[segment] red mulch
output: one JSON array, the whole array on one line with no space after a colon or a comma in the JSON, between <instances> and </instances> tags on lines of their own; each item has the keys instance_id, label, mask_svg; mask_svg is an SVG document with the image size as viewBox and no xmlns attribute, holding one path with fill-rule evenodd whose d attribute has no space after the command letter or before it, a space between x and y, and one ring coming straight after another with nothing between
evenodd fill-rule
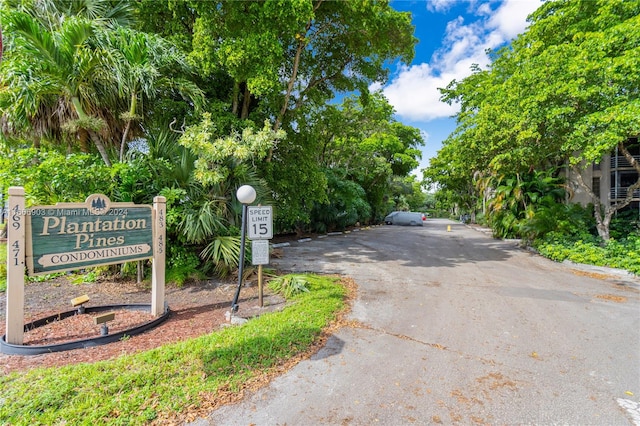
<instances>
[{"instance_id":1,"label":"red mulch","mask_svg":"<svg viewBox=\"0 0 640 426\"><path fill-rule=\"evenodd\" d=\"M207 334L217 330L227 323L225 313L229 311L238 283L214 281L206 281L180 287L167 286L165 299L171 311L170 317L158 326L143 333L100 346L36 355L12 355L0 354L0 375L16 371L23 371L38 367L48 367L110 359L126 354L144 351L167 344ZM25 287L25 323L73 310L70 299L86 294L91 298L86 307L95 306L130 304L151 304L151 290L148 284L138 284L128 281L102 281L94 283L73 284L62 277L51 281L27 283ZM95 325L91 314L75 315L26 332L24 338L24 345L47 345L100 336L100 325ZM248 282L241 289L238 315L247 318L284 307L284 299L271 293L265 288L262 309L258 303L258 289L256 284ZM107 324L110 333L126 330L149 321L152 317L147 311L116 311L115 319ZM5 334L6 293L0 293L0 336Z\"/></svg>"}]
</instances>

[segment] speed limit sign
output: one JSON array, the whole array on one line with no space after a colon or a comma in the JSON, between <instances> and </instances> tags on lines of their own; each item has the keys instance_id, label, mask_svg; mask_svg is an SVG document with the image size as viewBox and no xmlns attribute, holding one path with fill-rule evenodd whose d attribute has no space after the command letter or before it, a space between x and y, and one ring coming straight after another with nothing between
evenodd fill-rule
<instances>
[{"instance_id":1,"label":"speed limit sign","mask_svg":"<svg viewBox=\"0 0 640 426\"><path fill-rule=\"evenodd\" d=\"M269 239L273 238L272 206L251 206L247 208L248 238L252 240Z\"/></svg>"}]
</instances>

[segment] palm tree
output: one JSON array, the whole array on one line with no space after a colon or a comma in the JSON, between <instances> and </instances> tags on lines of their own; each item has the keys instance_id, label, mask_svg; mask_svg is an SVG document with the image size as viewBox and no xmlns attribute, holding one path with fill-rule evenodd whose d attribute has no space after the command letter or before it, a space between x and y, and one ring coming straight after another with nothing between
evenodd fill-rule
<instances>
[{"instance_id":1,"label":"palm tree","mask_svg":"<svg viewBox=\"0 0 640 426\"><path fill-rule=\"evenodd\" d=\"M495 186L488 207L488 213L489 221L495 234L500 237L506 237L517 236L521 225L533 219L539 209L543 207L550 207L564 199L564 187L562 179L556 176L554 169L504 176L493 176L488 179L478 180L479 184L491 187Z\"/></svg>"},{"instance_id":2,"label":"palm tree","mask_svg":"<svg viewBox=\"0 0 640 426\"><path fill-rule=\"evenodd\" d=\"M58 143L67 135L75 135L85 151L87 138L92 140L107 166L111 164L106 141L120 139L119 158L123 161L127 140L134 134L142 131L133 125L144 117L143 102L156 98L181 96L198 111L204 104L204 94L194 83L175 75L183 75L188 69L184 56L163 39L120 26L130 24L131 10L130 3L104 0L35 0L29 8L16 7L4 10L3 19L10 27L13 38L12 60L3 64L7 87L0 96L0 106L5 120L10 122L5 128L14 132L34 130L31 135L35 141L46 135Z\"/></svg>"},{"instance_id":3,"label":"palm tree","mask_svg":"<svg viewBox=\"0 0 640 426\"><path fill-rule=\"evenodd\" d=\"M123 162L126 145L132 126L144 117L144 102L166 94L174 93L183 97L197 110L201 110L204 106L204 94L194 83L186 79L172 76L178 73L184 73L189 68L183 55L162 38L152 35L125 28L119 28L113 31L103 33L100 42L104 49L110 56L105 62L105 66L111 68L113 77L118 89L116 93L120 101L127 106L127 110L120 114L120 118L125 124L121 139L119 160ZM117 98L114 103L118 103Z\"/></svg>"},{"instance_id":4,"label":"palm tree","mask_svg":"<svg viewBox=\"0 0 640 426\"><path fill-rule=\"evenodd\" d=\"M1 69L5 77L4 86L0 95L0 109L15 131L27 131L31 127L38 137L58 132L77 135L82 140L87 137L94 143L106 165L112 165L100 134L106 127L106 121L100 107L101 94L96 83L110 78L101 60L105 55L90 44L96 28L91 21L78 18L68 18L57 28L50 30L30 15L18 10L3 14L3 24L6 32L12 34L10 54L6 54Z\"/></svg>"}]
</instances>

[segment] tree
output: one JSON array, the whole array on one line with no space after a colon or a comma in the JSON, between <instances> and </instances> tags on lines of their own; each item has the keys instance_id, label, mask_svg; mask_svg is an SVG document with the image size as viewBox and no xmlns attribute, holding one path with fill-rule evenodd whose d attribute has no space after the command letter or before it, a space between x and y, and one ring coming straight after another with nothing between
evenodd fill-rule
<instances>
[{"instance_id":1,"label":"tree","mask_svg":"<svg viewBox=\"0 0 640 426\"><path fill-rule=\"evenodd\" d=\"M10 53L2 65L5 76L6 89L0 96L0 105L6 122L5 131L12 134L27 133L38 140L44 136L58 143L71 141L72 136L77 137L83 150L87 151L86 138L93 142L106 164L110 166L109 141L120 139L119 157L122 161L127 140L142 129L132 127L144 118L145 113L141 106L157 97L172 98L181 96L198 110L204 103L202 92L190 80L181 77L189 72L183 54L158 37L123 27L132 23L132 10L130 1L82 0L71 2L59 0L35 0L31 2L16 1L14 6L3 8L2 19L12 32Z\"/></svg>"},{"instance_id":2,"label":"tree","mask_svg":"<svg viewBox=\"0 0 640 426\"><path fill-rule=\"evenodd\" d=\"M318 0L276 0L235 2L221 1L203 2L194 0L186 2L140 2L137 7L142 19L141 28L152 29L175 41L176 45L189 46L191 60L198 67L201 77L227 75L230 79L228 88L219 85L225 78L216 78L216 88L208 93L227 104L226 108L242 121L260 123L269 118L274 130L285 129L287 138L274 145L258 169L272 189L274 199L279 203L276 221L287 229L303 226L310 221L309 213L315 204L327 202L327 178L317 158L318 145L306 128L307 124L319 128L309 119L338 93L357 92L365 93L372 82L385 80L388 72L384 62L398 58L410 62L416 41L409 14L395 11L387 1L338 2ZM398 156L392 159L398 168L410 166L409 157Z\"/></svg>"},{"instance_id":3,"label":"tree","mask_svg":"<svg viewBox=\"0 0 640 426\"><path fill-rule=\"evenodd\" d=\"M112 70L113 82L117 88L116 95L128 106L127 110L120 114L120 118L125 124L120 143L119 156L120 163L124 158L125 150L131 128L134 123L139 122L144 118L143 106L146 102L173 92L182 97L199 112L203 109L205 102L202 91L191 81L179 75L189 70L183 54L160 37L125 28L118 28L102 35L101 41L110 57L105 65Z\"/></svg>"},{"instance_id":4,"label":"tree","mask_svg":"<svg viewBox=\"0 0 640 426\"><path fill-rule=\"evenodd\" d=\"M519 85L527 81L529 85L521 96L527 116L531 110L542 110L537 119L523 124L521 132L531 135L524 141L540 143L547 151L559 150L575 173L581 187L591 195L595 206L594 212L599 235L605 240L609 240L609 224L615 212L627 206L632 200L633 189L640 188L640 163L631 161L639 177L625 199L612 205L602 203L582 177L580 171L587 164L600 161L603 155L611 152L617 147L629 160L633 160L624 144L628 137L638 135L640 128L640 2L564 0L546 4L533 14L531 27L517 43L514 50L519 64L527 65L529 72L519 69L513 76L513 85Z\"/></svg>"},{"instance_id":5,"label":"tree","mask_svg":"<svg viewBox=\"0 0 640 426\"><path fill-rule=\"evenodd\" d=\"M317 161L328 169L341 170L344 178L355 182L365 190L367 200L371 207L372 220L379 220L389 212L388 202L395 194L391 194L393 177L405 177L418 166L421 153L420 148L424 143L420 130L395 121L392 107L380 92L359 96L347 97L341 105L329 105L315 110L306 126L313 134L312 139L318 141L320 145L317 151Z\"/></svg>"},{"instance_id":6,"label":"tree","mask_svg":"<svg viewBox=\"0 0 640 426\"><path fill-rule=\"evenodd\" d=\"M259 131L249 127L228 136L221 136L209 113L205 113L201 122L187 128L179 140L180 145L187 148L197 156L193 177L201 184L202 194L195 199L182 196L184 206L180 210L177 227L188 244L207 244L200 254L204 259L213 259L216 272L223 274L229 273L229 264L237 264L240 250L237 235L231 235L230 228L237 224L237 216L240 211L240 204L236 198L236 191L243 184L250 184L256 188L258 202L269 201L269 194L264 181L258 177L252 164L263 159L272 145L287 135L282 131L274 132L267 121Z\"/></svg>"},{"instance_id":7,"label":"tree","mask_svg":"<svg viewBox=\"0 0 640 426\"><path fill-rule=\"evenodd\" d=\"M428 167L423 170L424 185L437 190L436 195L440 208L448 210L452 214L467 212L474 214L480 196L475 184L475 180L482 170L487 170L487 166L481 166L480 155L476 156L479 150L470 148L464 143L467 139L462 136L451 135L445 141L435 157L431 159Z\"/></svg>"},{"instance_id":8,"label":"tree","mask_svg":"<svg viewBox=\"0 0 640 426\"><path fill-rule=\"evenodd\" d=\"M16 11L3 11L3 24L12 34L10 54L6 54L2 66L6 86L0 95L0 107L13 132L28 132L31 127L38 138L56 129L82 136L88 135L98 150L107 166L111 163L100 133L106 126L106 120L97 114L99 94L95 82L107 77L101 68L100 55L89 45L96 28L90 22L76 18L67 19L59 27L49 31L27 13ZM52 123L52 117L58 122Z\"/></svg>"},{"instance_id":9,"label":"tree","mask_svg":"<svg viewBox=\"0 0 640 426\"><path fill-rule=\"evenodd\" d=\"M233 96L231 100L233 112L243 119L248 118L250 105L255 96L263 96L272 91L281 91L280 78L284 59L289 46L312 16L312 6L309 0L268 0L270 1L218 2L214 5L197 1L190 3L198 15L193 30L194 49L192 55L202 66L205 72L212 72L219 68L223 69L234 79Z\"/></svg>"},{"instance_id":10,"label":"tree","mask_svg":"<svg viewBox=\"0 0 640 426\"><path fill-rule=\"evenodd\" d=\"M447 144L455 145L461 163L465 163L463 150L474 152L480 158L468 168L478 172L489 170L499 173L516 173L552 167L565 162L580 176L581 169L617 148L632 161L623 144L628 137L640 134L640 2L592 0L558 0L545 3L530 16L530 27L508 47L494 53L494 59L489 70L476 69L474 74L461 82L454 82L443 92L445 101L460 101L461 111L458 116L459 127ZM579 178L579 183L593 198L599 235L605 240L609 238L608 227L614 213L630 203L632 191L624 202L604 206L586 183ZM640 164L632 162L633 166L640 172ZM640 179L632 188L640 188Z\"/></svg>"},{"instance_id":11,"label":"tree","mask_svg":"<svg viewBox=\"0 0 640 426\"><path fill-rule=\"evenodd\" d=\"M333 97L336 92L363 90L373 81L384 81L388 71L383 67L384 61L399 57L407 63L412 59L415 42L409 14L395 11L389 5L387 1L335 2L319 0L220 2L214 6L210 3L193 2L193 7L198 13L194 31L194 55L207 71L221 66L236 80L232 105L237 105L239 95L243 100L242 108L233 107L243 117L247 117L252 96L259 96L276 117L273 127L276 131L283 125L288 113L299 109L307 102L321 104Z\"/></svg>"}]
</instances>

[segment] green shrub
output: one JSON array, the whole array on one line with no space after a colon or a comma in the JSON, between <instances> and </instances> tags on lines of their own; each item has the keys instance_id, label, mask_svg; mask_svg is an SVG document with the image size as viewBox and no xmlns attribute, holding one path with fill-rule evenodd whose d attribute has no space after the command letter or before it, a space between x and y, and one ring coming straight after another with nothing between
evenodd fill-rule
<instances>
[{"instance_id":1,"label":"green shrub","mask_svg":"<svg viewBox=\"0 0 640 426\"><path fill-rule=\"evenodd\" d=\"M534 245L541 255L556 261L568 260L572 262L623 269L640 276L640 237L632 235L625 239L619 240L612 239L604 243L596 238L575 241L568 237L555 233L550 233L545 237L535 241Z\"/></svg>"},{"instance_id":2,"label":"green shrub","mask_svg":"<svg viewBox=\"0 0 640 426\"><path fill-rule=\"evenodd\" d=\"M273 291L288 299L300 293L309 292L309 284L308 275L302 274L289 274L269 281L268 287Z\"/></svg>"},{"instance_id":3,"label":"green shrub","mask_svg":"<svg viewBox=\"0 0 640 426\"><path fill-rule=\"evenodd\" d=\"M610 225L610 234L611 238L620 239L626 238L626 237L631 235L640 236L640 221L638 211L634 209L629 209L617 213L612 219Z\"/></svg>"},{"instance_id":4,"label":"green shrub","mask_svg":"<svg viewBox=\"0 0 640 426\"><path fill-rule=\"evenodd\" d=\"M183 246L169 246L166 259L166 264L167 270L165 279L168 282L174 283L178 286L182 286L187 281L191 279L201 279L204 277L203 273L199 270L200 260L196 253Z\"/></svg>"},{"instance_id":5,"label":"green shrub","mask_svg":"<svg viewBox=\"0 0 640 426\"><path fill-rule=\"evenodd\" d=\"M95 283L98 279L99 273L95 270L88 270L90 271L85 271L85 273L84 274L80 274L74 275L71 279L72 283L77 285L85 283Z\"/></svg>"},{"instance_id":6,"label":"green shrub","mask_svg":"<svg viewBox=\"0 0 640 426\"><path fill-rule=\"evenodd\" d=\"M55 151L38 151L31 148L8 152L0 162L0 187L7 188L12 185L24 186L28 205L50 205L59 202L66 202L83 201L92 193L102 193L112 197L112 186L113 182L110 169L103 163L99 156L87 154L65 154Z\"/></svg>"},{"instance_id":7,"label":"green shrub","mask_svg":"<svg viewBox=\"0 0 640 426\"><path fill-rule=\"evenodd\" d=\"M553 203L546 206L542 206L533 212L533 215L522 223L520 229L523 237L531 241L553 232L571 239L591 239L591 235L597 235L592 207L584 207L578 204Z\"/></svg>"}]
</instances>

